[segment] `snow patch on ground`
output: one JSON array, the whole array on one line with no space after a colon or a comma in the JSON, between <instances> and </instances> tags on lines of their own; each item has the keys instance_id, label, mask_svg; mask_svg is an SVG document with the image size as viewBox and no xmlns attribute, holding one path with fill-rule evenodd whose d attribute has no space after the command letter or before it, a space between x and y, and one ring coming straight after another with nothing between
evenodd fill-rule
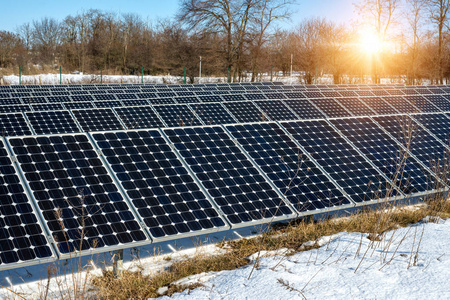
<instances>
[{"instance_id":1,"label":"snow patch on ground","mask_svg":"<svg viewBox=\"0 0 450 300\"><path fill-rule=\"evenodd\" d=\"M327 298L342 299L450 299L450 258L449 254L450 244L450 220L433 223L420 223L413 226L388 232L383 241L373 242L368 239L366 234L356 233L342 233L332 239L328 237L313 242L320 243L322 247L288 256L280 255L261 258L256 266L252 263L247 266L231 271L223 271L213 276L205 273L205 280L196 277L197 282L202 282L203 286L189 291L185 291L162 299L323 299Z\"/></svg>"}]
</instances>

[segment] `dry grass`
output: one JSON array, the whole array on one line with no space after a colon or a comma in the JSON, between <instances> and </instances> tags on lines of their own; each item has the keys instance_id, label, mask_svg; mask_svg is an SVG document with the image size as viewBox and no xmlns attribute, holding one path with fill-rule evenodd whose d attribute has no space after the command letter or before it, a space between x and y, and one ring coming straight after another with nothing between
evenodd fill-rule
<instances>
[{"instance_id":1,"label":"dry grass","mask_svg":"<svg viewBox=\"0 0 450 300\"><path fill-rule=\"evenodd\" d=\"M315 240L320 237L344 231L351 232L363 232L378 236L387 231L415 223L427 216L437 216L441 218L450 218L450 202L441 198L428 200L422 205L412 207L402 207L391 205L385 205L376 210L362 210L348 217L335 219L327 218L320 221L314 221L307 219L273 227L270 231L251 239L243 239L220 243L220 247L227 245L228 251L223 254L212 256L201 254L185 260L174 262L169 269L158 273L152 276L143 275L142 272L126 272L119 278L115 278L111 272L106 272L100 277L93 278L92 283L95 288L97 296L102 299L144 299L161 296L156 291L161 287L168 286L168 291L164 294L169 295L195 286L183 287L171 285L172 282L191 275L212 271L231 270L245 265L249 262L244 258L258 251L265 250L273 250L284 248L299 249L302 244L308 241Z\"/></svg>"}]
</instances>

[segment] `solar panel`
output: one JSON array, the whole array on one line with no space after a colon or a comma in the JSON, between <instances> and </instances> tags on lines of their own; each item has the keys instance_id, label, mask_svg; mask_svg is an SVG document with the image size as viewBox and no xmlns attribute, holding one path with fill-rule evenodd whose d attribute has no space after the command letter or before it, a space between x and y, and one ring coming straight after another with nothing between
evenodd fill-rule
<instances>
[{"instance_id":1,"label":"solar panel","mask_svg":"<svg viewBox=\"0 0 450 300\"><path fill-rule=\"evenodd\" d=\"M428 130L438 138L446 145L450 145L450 120L445 114L436 114L416 114L411 116L421 124Z\"/></svg>"},{"instance_id":2,"label":"solar panel","mask_svg":"<svg viewBox=\"0 0 450 300\"><path fill-rule=\"evenodd\" d=\"M151 93L153 92L146 92L139 94L137 94L138 98L144 99L155 98L157 97L156 92L155 94L156 90L155 92Z\"/></svg>"},{"instance_id":3,"label":"solar panel","mask_svg":"<svg viewBox=\"0 0 450 300\"><path fill-rule=\"evenodd\" d=\"M410 96L404 96L408 101L424 112L440 112L439 108L434 105L422 96L418 95L413 96L409 95Z\"/></svg>"},{"instance_id":4,"label":"solar panel","mask_svg":"<svg viewBox=\"0 0 450 300\"><path fill-rule=\"evenodd\" d=\"M164 127L164 124L153 110L151 106L135 106L133 107L123 107L114 109L117 113L117 114L121 119L128 129L149 128L155 128Z\"/></svg>"},{"instance_id":5,"label":"solar panel","mask_svg":"<svg viewBox=\"0 0 450 300\"><path fill-rule=\"evenodd\" d=\"M338 117L346 117L351 116L350 112L349 112L332 98L324 98L320 99L309 99L312 103L318 107L326 116L331 118Z\"/></svg>"},{"instance_id":6,"label":"solar panel","mask_svg":"<svg viewBox=\"0 0 450 300\"><path fill-rule=\"evenodd\" d=\"M283 122L282 124L299 144L311 155L323 169L326 173L330 175L335 181L349 196L354 202L359 203L376 199L383 199L387 196L396 196L397 189L394 189L393 194L389 193L391 189L388 180L384 178L378 170L374 167L342 137L324 120L311 121Z\"/></svg>"},{"instance_id":7,"label":"solar panel","mask_svg":"<svg viewBox=\"0 0 450 300\"><path fill-rule=\"evenodd\" d=\"M22 97L22 102L25 104L29 104L44 103L48 103L45 97Z\"/></svg>"},{"instance_id":8,"label":"solar panel","mask_svg":"<svg viewBox=\"0 0 450 300\"><path fill-rule=\"evenodd\" d=\"M268 98L264 95L266 94L258 93L246 93L248 94L243 94L244 97L248 100L259 100L266 99Z\"/></svg>"},{"instance_id":9,"label":"solar panel","mask_svg":"<svg viewBox=\"0 0 450 300\"><path fill-rule=\"evenodd\" d=\"M147 100L152 104L172 104L176 103L174 99L172 98L152 98Z\"/></svg>"},{"instance_id":10,"label":"solar panel","mask_svg":"<svg viewBox=\"0 0 450 300\"><path fill-rule=\"evenodd\" d=\"M243 147L250 155L262 170L299 212L317 210L350 204L350 201L344 197L342 193L307 156L283 131L279 126L274 123L260 123L258 124L249 124L226 126L232 135Z\"/></svg>"},{"instance_id":11,"label":"solar panel","mask_svg":"<svg viewBox=\"0 0 450 300\"><path fill-rule=\"evenodd\" d=\"M72 135L44 136L38 137L9 138L9 142L16 156L27 182L51 233L58 247L59 253L66 254L75 250L90 250L107 251L114 247L119 247L125 244L147 241L146 237L124 199L108 173L86 135L82 134Z\"/></svg>"},{"instance_id":12,"label":"solar panel","mask_svg":"<svg viewBox=\"0 0 450 300\"><path fill-rule=\"evenodd\" d=\"M47 101L51 103L69 102L73 101L72 100L69 96L50 96L52 97L47 97Z\"/></svg>"},{"instance_id":13,"label":"solar panel","mask_svg":"<svg viewBox=\"0 0 450 300\"><path fill-rule=\"evenodd\" d=\"M233 101L231 102L224 102L223 104L234 116L239 122L258 122L263 121L268 119L257 107L253 102L247 101Z\"/></svg>"},{"instance_id":14,"label":"solar panel","mask_svg":"<svg viewBox=\"0 0 450 300\"><path fill-rule=\"evenodd\" d=\"M407 115L400 115L398 116L386 116L373 118L375 121L379 123L382 127L398 140L401 144L405 145L418 160L431 169L439 173L444 168L447 163L447 157L448 151L441 142L440 142L427 131L418 125ZM430 181L430 189L432 189L434 182ZM440 171L436 169L439 165Z\"/></svg>"},{"instance_id":15,"label":"solar panel","mask_svg":"<svg viewBox=\"0 0 450 300\"><path fill-rule=\"evenodd\" d=\"M171 98L176 97L176 94L173 92L158 92L157 95L159 98Z\"/></svg>"},{"instance_id":16,"label":"solar panel","mask_svg":"<svg viewBox=\"0 0 450 300\"><path fill-rule=\"evenodd\" d=\"M267 116L272 120L276 121L285 120L296 120L300 118L294 114L281 100L257 100L259 101L254 101L254 102L260 109Z\"/></svg>"},{"instance_id":17,"label":"solar panel","mask_svg":"<svg viewBox=\"0 0 450 300\"><path fill-rule=\"evenodd\" d=\"M198 96L198 99L202 102L221 102L223 101L222 96L218 95L201 95L203 96ZM243 97L240 95L236 95L234 96L239 96ZM233 95L229 95L227 96L231 96Z\"/></svg>"},{"instance_id":18,"label":"solar panel","mask_svg":"<svg viewBox=\"0 0 450 300\"><path fill-rule=\"evenodd\" d=\"M25 104L19 104L17 105L0 105L0 113L7 113L16 112L31 111L31 107L29 105Z\"/></svg>"},{"instance_id":19,"label":"solar panel","mask_svg":"<svg viewBox=\"0 0 450 300\"><path fill-rule=\"evenodd\" d=\"M285 100L284 102L298 115L300 119L315 119L324 118L325 116L320 110L315 107L312 103L305 99L296 99L298 100L292 99L294 100Z\"/></svg>"},{"instance_id":20,"label":"solar panel","mask_svg":"<svg viewBox=\"0 0 450 300\"><path fill-rule=\"evenodd\" d=\"M336 119L329 121L339 130L374 164L395 184L399 187L400 190L406 194L425 192L429 189L429 181L432 175L427 171L403 148L391 137L387 134L370 119L371 118L360 118Z\"/></svg>"},{"instance_id":21,"label":"solar panel","mask_svg":"<svg viewBox=\"0 0 450 300\"><path fill-rule=\"evenodd\" d=\"M374 111L378 114L382 115L389 114L397 114L398 112L395 108L390 105L380 97L366 97L359 100L361 101L367 105Z\"/></svg>"},{"instance_id":22,"label":"solar panel","mask_svg":"<svg viewBox=\"0 0 450 300\"><path fill-rule=\"evenodd\" d=\"M292 217L293 212L284 202L280 196L258 171L220 126L164 129L163 130L190 168L231 223L239 226L239 224L246 225L250 222L262 221L274 218L275 219Z\"/></svg>"},{"instance_id":23,"label":"solar panel","mask_svg":"<svg viewBox=\"0 0 450 300\"><path fill-rule=\"evenodd\" d=\"M34 211L33 207L25 192L23 187L20 182L18 174L8 154L3 140L0 140L0 197L1 201L0 216L0 269L22 266L24 264L32 264L52 260L54 256L45 236L43 229L39 223L38 218Z\"/></svg>"},{"instance_id":24,"label":"solar panel","mask_svg":"<svg viewBox=\"0 0 450 300\"><path fill-rule=\"evenodd\" d=\"M94 106L98 108L119 107L123 106L121 102L122 101L116 100L103 100L101 101L93 101Z\"/></svg>"},{"instance_id":25,"label":"solar panel","mask_svg":"<svg viewBox=\"0 0 450 300\"><path fill-rule=\"evenodd\" d=\"M376 114L376 113L356 97L349 98L345 97L347 98L336 98L335 100L339 103L349 111L355 116L365 116L372 115Z\"/></svg>"},{"instance_id":26,"label":"solar panel","mask_svg":"<svg viewBox=\"0 0 450 300\"><path fill-rule=\"evenodd\" d=\"M30 106L34 111L53 110L60 110L64 109L64 108L61 103L43 103L41 104L31 104Z\"/></svg>"},{"instance_id":27,"label":"solar panel","mask_svg":"<svg viewBox=\"0 0 450 300\"><path fill-rule=\"evenodd\" d=\"M153 237L158 238L181 235L185 236L190 233L201 234L206 231L226 229L224 222L191 176L168 144L157 130L150 131L137 131L97 133L93 135L94 139L104 155L140 216L148 227Z\"/></svg>"},{"instance_id":28,"label":"solar panel","mask_svg":"<svg viewBox=\"0 0 450 300\"><path fill-rule=\"evenodd\" d=\"M225 101L244 101L247 99L242 95L244 94L232 94L228 95L221 95L220 97ZM201 97L198 98L202 99Z\"/></svg>"},{"instance_id":29,"label":"solar panel","mask_svg":"<svg viewBox=\"0 0 450 300\"><path fill-rule=\"evenodd\" d=\"M9 113L7 114L0 114L0 136L12 136L29 135L33 135L24 117L21 113Z\"/></svg>"},{"instance_id":30,"label":"solar panel","mask_svg":"<svg viewBox=\"0 0 450 300\"><path fill-rule=\"evenodd\" d=\"M177 103L198 103L201 101L195 96L183 96L181 97L174 97L173 100Z\"/></svg>"},{"instance_id":31,"label":"solar panel","mask_svg":"<svg viewBox=\"0 0 450 300\"><path fill-rule=\"evenodd\" d=\"M172 105L155 105L153 106L161 118L168 127L190 126L197 125L201 125L200 121L192 110L188 106L187 104L176 104Z\"/></svg>"},{"instance_id":32,"label":"solar panel","mask_svg":"<svg viewBox=\"0 0 450 300\"><path fill-rule=\"evenodd\" d=\"M341 97L356 97L359 95L354 91L342 90L338 92L343 96Z\"/></svg>"},{"instance_id":33,"label":"solar panel","mask_svg":"<svg viewBox=\"0 0 450 300\"><path fill-rule=\"evenodd\" d=\"M441 95L425 95L424 97L430 102L439 108L440 110L445 111L450 111L450 101L449 101L444 97Z\"/></svg>"},{"instance_id":34,"label":"solar panel","mask_svg":"<svg viewBox=\"0 0 450 300\"><path fill-rule=\"evenodd\" d=\"M391 97L382 97L383 99L401 113L410 113L421 112L420 109L405 100L405 98L398 96L395 96Z\"/></svg>"},{"instance_id":35,"label":"solar panel","mask_svg":"<svg viewBox=\"0 0 450 300\"><path fill-rule=\"evenodd\" d=\"M373 89L372 92L375 96L389 96L390 94L386 91L382 89Z\"/></svg>"},{"instance_id":36,"label":"solar panel","mask_svg":"<svg viewBox=\"0 0 450 300\"><path fill-rule=\"evenodd\" d=\"M94 108L94 105L91 103L93 102L67 102L63 104L66 109L77 109L90 108Z\"/></svg>"},{"instance_id":37,"label":"solar panel","mask_svg":"<svg viewBox=\"0 0 450 300\"><path fill-rule=\"evenodd\" d=\"M71 97L73 101L80 102L94 101L94 100L93 96L89 95L72 95Z\"/></svg>"},{"instance_id":38,"label":"solar panel","mask_svg":"<svg viewBox=\"0 0 450 300\"><path fill-rule=\"evenodd\" d=\"M117 99L115 95L113 94L94 94L93 96L95 100L100 101L111 100L115 100Z\"/></svg>"},{"instance_id":39,"label":"solar panel","mask_svg":"<svg viewBox=\"0 0 450 300\"><path fill-rule=\"evenodd\" d=\"M372 91L368 90L356 90L358 91L354 91L357 95L361 97L374 96L374 93Z\"/></svg>"},{"instance_id":40,"label":"solar panel","mask_svg":"<svg viewBox=\"0 0 450 300\"><path fill-rule=\"evenodd\" d=\"M114 113L110 108L96 108L92 109L88 109L72 110L72 112L84 131L101 131L116 130L120 130L124 129L121 123Z\"/></svg>"},{"instance_id":41,"label":"solar panel","mask_svg":"<svg viewBox=\"0 0 450 300\"><path fill-rule=\"evenodd\" d=\"M116 95L117 99L121 100L136 99L137 99L137 98L136 94L125 93L123 94L118 94Z\"/></svg>"},{"instance_id":42,"label":"solar panel","mask_svg":"<svg viewBox=\"0 0 450 300\"><path fill-rule=\"evenodd\" d=\"M36 134L45 134L68 133L72 133L81 132L68 110L61 110L59 111L47 111L25 112L25 114L29 121L33 129Z\"/></svg>"},{"instance_id":43,"label":"solar panel","mask_svg":"<svg viewBox=\"0 0 450 300\"><path fill-rule=\"evenodd\" d=\"M233 117L225 108L221 103L200 103L198 104L190 104L191 109L195 112L196 115L202 120L204 124L208 125L221 124L225 124L236 123L236 121Z\"/></svg>"},{"instance_id":44,"label":"solar panel","mask_svg":"<svg viewBox=\"0 0 450 300\"><path fill-rule=\"evenodd\" d=\"M149 102L147 100L141 99L132 99L128 100L124 100L120 101L122 102L124 106L142 106L149 105Z\"/></svg>"},{"instance_id":45,"label":"solar panel","mask_svg":"<svg viewBox=\"0 0 450 300\"><path fill-rule=\"evenodd\" d=\"M5 99L0 99L0 105L9 105L20 104L22 103L20 99L18 98L3 98Z\"/></svg>"},{"instance_id":46,"label":"solar panel","mask_svg":"<svg viewBox=\"0 0 450 300\"><path fill-rule=\"evenodd\" d=\"M278 93L274 92L272 93L267 93L266 96L268 99L284 99L288 98L282 93Z\"/></svg>"},{"instance_id":47,"label":"solar panel","mask_svg":"<svg viewBox=\"0 0 450 300\"><path fill-rule=\"evenodd\" d=\"M386 89L387 92L391 95L404 95L404 94L401 90L397 89Z\"/></svg>"}]
</instances>

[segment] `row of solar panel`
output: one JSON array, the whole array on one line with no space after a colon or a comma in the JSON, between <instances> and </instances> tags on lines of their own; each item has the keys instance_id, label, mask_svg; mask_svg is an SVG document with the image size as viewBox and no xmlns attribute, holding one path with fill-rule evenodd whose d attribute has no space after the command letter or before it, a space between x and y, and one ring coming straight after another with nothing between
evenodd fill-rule
<instances>
[{"instance_id":1,"label":"row of solar panel","mask_svg":"<svg viewBox=\"0 0 450 300\"><path fill-rule=\"evenodd\" d=\"M0 268L12 268L69 256L75 249L84 254L138 246L156 241L172 239L255 224L293 218L300 215L339 209L383 199L424 195L446 187L449 182L436 181L435 171L439 173L445 169L433 167L445 166L450 132L450 118L444 114L419 114L412 117L406 115L344 118L340 119L284 122L280 123L268 122L219 126L183 127L154 130L137 130L22 137L10 137L0 140L0 171ZM417 138L405 141L405 129Z\"/></svg>"},{"instance_id":2,"label":"row of solar panel","mask_svg":"<svg viewBox=\"0 0 450 300\"><path fill-rule=\"evenodd\" d=\"M246 122L275 121L330 118L356 116L387 115L403 113L438 112L450 111L450 98L435 95L424 97L411 96L401 97L383 97L320 99L277 100L264 100L185 104L169 104L119 107L109 108L92 108L92 102L79 102L80 106L72 106L83 109L44 111L50 109L49 105L61 105L59 104L39 104L31 105L38 111L10 113L0 113L0 129L4 136L14 136L38 134L48 134L134 129L221 124L226 124ZM104 101L103 104L113 106L118 104L113 101ZM10 105L8 110L14 110L18 105Z\"/></svg>"},{"instance_id":3,"label":"row of solar panel","mask_svg":"<svg viewBox=\"0 0 450 300\"><path fill-rule=\"evenodd\" d=\"M219 89L213 88L166 88L162 89L148 88L146 90L132 89L124 89L120 90L116 89L84 90L59 91L41 90L32 91L28 90L13 90L13 92L8 92L0 90L0 99L7 101L21 101L21 103L51 102L58 102L106 100L144 99L152 98L209 96L232 95L246 93L263 93L267 94L276 93L292 93L287 95L290 98L311 98L334 97L356 97L400 95L420 95L443 94L450 93L450 88L426 88L378 89L301 89L292 86L262 86L258 90L256 87L253 89L223 88Z\"/></svg>"}]
</instances>

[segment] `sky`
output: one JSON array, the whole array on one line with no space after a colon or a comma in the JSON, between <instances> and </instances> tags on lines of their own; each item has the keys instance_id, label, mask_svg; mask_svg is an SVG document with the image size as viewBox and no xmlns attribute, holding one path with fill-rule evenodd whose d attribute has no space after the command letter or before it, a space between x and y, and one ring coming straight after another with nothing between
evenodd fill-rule
<instances>
[{"instance_id":1,"label":"sky","mask_svg":"<svg viewBox=\"0 0 450 300\"><path fill-rule=\"evenodd\" d=\"M180 0L89 0L22 0L18 2L9 0L0 0L0 30L12 31L15 32L16 28L22 24L46 17L54 18L61 21L68 15L76 15L77 13L91 9L97 9L108 12L121 13L135 13L139 15L144 19L156 20L159 18L171 18L176 14ZM302 19L312 17L324 17L329 20L339 23L347 22L355 18L354 8L352 3L356 0L297 0L298 4L294 6L293 10L295 11L289 24L283 24L282 27L289 27L299 23Z\"/></svg>"}]
</instances>

